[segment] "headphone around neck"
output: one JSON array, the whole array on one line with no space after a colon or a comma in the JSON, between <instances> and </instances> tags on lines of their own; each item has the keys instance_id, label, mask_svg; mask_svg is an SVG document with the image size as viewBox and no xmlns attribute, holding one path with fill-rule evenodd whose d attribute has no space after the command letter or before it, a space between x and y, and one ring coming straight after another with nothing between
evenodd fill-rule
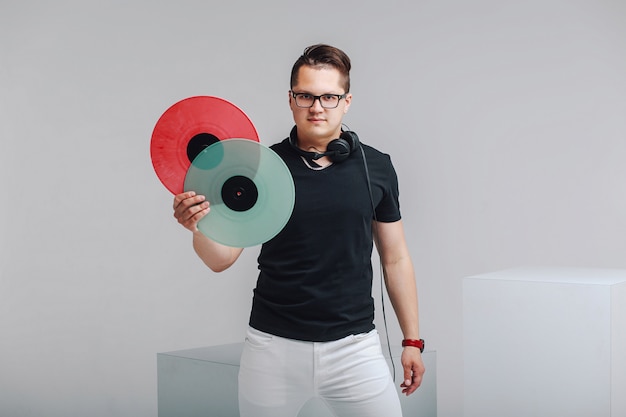
<instances>
[{"instance_id":1,"label":"headphone around neck","mask_svg":"<svg viewBox=\"0 0 626 417\"><path fill-rule=\"evenodd\" d=\"M326 156L333 162L341 162L348 158L355 150L359 148L359 140L357 134L351 131L342 131L339 138L333 140L328 143L326 151L322 153L304 151L297 146L297 128L295 125L291 131L289 137L289 142L293 149L309 160L316 160Z\"/></svg>"}]
</instances>

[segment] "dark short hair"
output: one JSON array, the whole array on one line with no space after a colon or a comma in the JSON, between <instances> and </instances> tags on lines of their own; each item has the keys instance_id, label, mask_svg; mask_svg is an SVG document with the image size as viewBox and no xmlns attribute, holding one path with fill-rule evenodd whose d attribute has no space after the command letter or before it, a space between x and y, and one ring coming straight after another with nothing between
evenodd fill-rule
<instances>
[{"instance_id":1,"label":"dark short hair","mask_svg":"<svg viewBox=\"0 0 626 417\"><path fill-rule=\"evenodd\" d=\"M324 44L317 44L305 48L303 54L297 59L292 68L291 75L290 88L297 84L297 80L299 69L303 66L308 66L316 68L333 68L339 71L342 77L344 92L348 93L350 89L350 77L349 73L351 68L350 58L341 50L332 46Z\"/></svg>"}]
</instances>

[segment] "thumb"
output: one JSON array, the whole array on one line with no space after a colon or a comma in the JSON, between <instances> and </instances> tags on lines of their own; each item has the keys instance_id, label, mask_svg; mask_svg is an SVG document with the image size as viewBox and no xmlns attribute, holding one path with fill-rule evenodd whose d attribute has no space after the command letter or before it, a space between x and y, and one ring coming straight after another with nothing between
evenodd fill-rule
<instances>
[{"instance_id":1,"label":"thumb","mask_svg":"<svg viewBox=\"0 0 626 417\"><path fill-rule=\"evenodd\" d=\"M404 369L404 385L407 386L411 385L412 381L412 371L411 367L407 366L405 366Z\"/></svg>"}]
</instances>

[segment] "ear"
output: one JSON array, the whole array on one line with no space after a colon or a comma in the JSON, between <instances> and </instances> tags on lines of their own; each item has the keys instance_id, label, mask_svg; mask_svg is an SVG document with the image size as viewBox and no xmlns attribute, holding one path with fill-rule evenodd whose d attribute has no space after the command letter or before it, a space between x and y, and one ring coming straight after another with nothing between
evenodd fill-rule
<instances>
[{"instance_id":1,"label":"ear","mask_svg":"<svg viewBox=\"0 0 626 417\"><path fill-rule=\"evenodd\" d=\"M351 103L352 95L351 93L348 93L345 98L345 105L343 111L345 115L348 111Z\"/></svg>"}]
</instances>

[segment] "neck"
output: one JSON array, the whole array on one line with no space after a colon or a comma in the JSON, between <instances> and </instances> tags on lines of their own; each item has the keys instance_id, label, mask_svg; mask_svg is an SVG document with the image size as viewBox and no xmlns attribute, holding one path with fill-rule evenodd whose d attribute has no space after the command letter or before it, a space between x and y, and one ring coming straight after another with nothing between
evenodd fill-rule
<instances>
[{"instance_id":1,"label":"neck","mask_svg":"<svg viewBox=\"0 0 626 417\"><path fill-rule=\"evenodd\" d=\"M333 162L326 156L322 156L316 159L313 158L315 154L322 154L326 152L328 143L333 139L331 138L325 138L327 139L312 137L302 137L296 134L297 132L295 129L291 132L292 138L290 138L292 145L302 151L310 153L310 155L302 155L309 165L310 164L321 167L325 167Z\"/></svg>"},{"instance_id":2,"label":"neck","mask_svg":"<svg viewBox=\"0 0 626 417\"><path fill-rule=\"evenodd\" d=\"M296 138L296 143L299 148L305 151L322 153L326 151L328 144L333 140L340 137L341 131L340 130L332 135L323 137L319 136L312 136L302 135L298 134Z\"/></svg>"},{"instance_id":3,"label":"neck","mask_svg":"<svg viewBox=\"0 0 626 417\"><path fill-rule=\"evenodd\" d=\"M313 154L323 154L326 150L326 146L329 141L321 145L316 145L312 144L306 145L302 145L298 140L297 144L298 148L304 151L309 152ZM318 166L323 167L331 164L333 162L326 156L322 156L318 158L312 158L309 162Z\"/></svg>"}]
</instances>

